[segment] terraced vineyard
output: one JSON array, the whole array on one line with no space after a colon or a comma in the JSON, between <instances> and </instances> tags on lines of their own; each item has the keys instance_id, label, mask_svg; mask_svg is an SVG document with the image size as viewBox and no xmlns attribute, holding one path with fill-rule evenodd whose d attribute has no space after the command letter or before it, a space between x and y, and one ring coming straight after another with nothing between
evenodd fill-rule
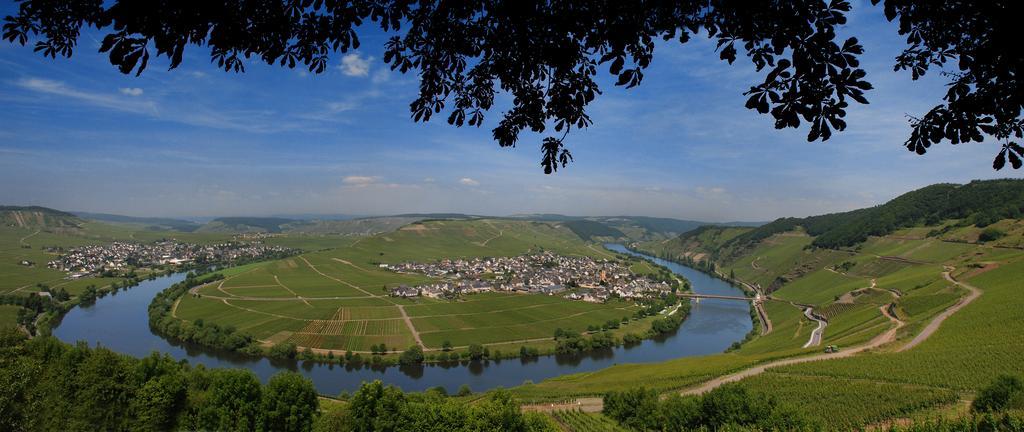
<instances>
[{"instance_id":1,"label":"terraced vineyard","mask_svg":"<svg viewBox=\"0 0 1024 432\"><path fill-rule=\"evenodd\" d=\"M852 379L833 379L814 376L797 376L780 373L770 372L742 381L743 385L755 391L764 392L779 400L796 408L819 424L826 425L829 430L847 430L893 418L907 416L919 410L939 405L955 403L958 399L958 392L947 388Z\"/></svg>"},{"instance_id":2,"label":"terraced vineyard","mask_svg":"<svg viewBox=\"0 0 1024 432\"><path fill-rule=\"evenodd\" d=\"M711 379L782 358L820 353L821 348L799 349L814 324L802 317L801 310L786 303L810 304L828 320L821 344L840 346L840 352L823 361L790 362L738 381L743 387L774 396L829 430L853 429L903 418L918 419L936 415L960 415L967 400L1002 373L1020 374L1024 369L1024 288L1019 282L1024 270L1024 250L1014 248L1019 224L1009 220L996 223L1011 233L994 244L964 243L957 241L973 230L952 222L897 231L888 236L871 237L855 247L830 251L806 246L813 241L801 230L774 234L736 254L720 250L723 238L736 238L736 229L716 237L713 227L679 243L663 242L645 244L640 247L670 258L716 257L716 271L772 291L766 308L775 328L771 334L752 339L734 352L646 366L621 365L593 374L562 377L515 389L522 397L553 401L558 393L581 398L600 388L623 391L642 383L665 394L691 388ZM942 277L949 267L954 278L979 289L982 296L952 314L942 313L961 303L969 291ZM930 327L938 329L920 344L900 353L900 348ZM882 341L877 349L850 355L843 354L872 341ZM958 226L937 237L928 237L946 226Z\"/></svg>"},{"instance_id":3,"label":"terraced vineyard","mask_svg":"<svg viewBox=\"0 0 1024 432\"><path fill-rule=\"evenodd\" d=\"M600 414L587 413L577 410L567 410L565 411L556 411L550 414L560 428L565 431L570 432L624 432L627 430L618 425L615 421Z\"/></svg>"},{"instance_id":4,"label":"terraced vineyard","mask_svg":"<svg viewBox=\"0 0 1024 432\"><path fill-rule=\"evenodd\" d=\"M550 341L556 328L584 331L589 327L631 318L639 308L631 302L615 301L599 304L572 301L556 296L486 293L451 301L418 298L414 300L389 297L389 288L400 285L416 285L432 280L426 276L396 273L379 268L378 264L463 257L517 255L539 247L563 254L614 257L612 253L581 241L572 231L554 224L516 221L478 220L470 221L435 221L416 223L390 233L364 238L350 246L257 265L229 274L224 280L194 289L194 294L181 298L173 313L179 320L212 322L250 334L267 345L289 342L303 348L334 350L336 355L345 351L368 352L380 343L392 350L403 350L421 340L425 351L440 350L445 343L461 349L473 344L515 344L505 349L516 351L520 344ZM649 324L640 320L618 331L642 333ZM649 265L636 265L638 272L652 271Z\"/></svg>"}]
</instances>

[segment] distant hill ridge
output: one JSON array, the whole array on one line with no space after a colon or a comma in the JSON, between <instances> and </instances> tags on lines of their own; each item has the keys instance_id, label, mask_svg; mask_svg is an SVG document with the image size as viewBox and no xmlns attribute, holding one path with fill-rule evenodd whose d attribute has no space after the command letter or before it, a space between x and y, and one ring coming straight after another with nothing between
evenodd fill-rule
<instances>
[{"instance_id":1,"label":"distant hill ridge","mask_svg":"<svg viewBox=\"0 0 1024 432\"><path fill-rule=\"evenodd\" d=\"M75 215L82 218L105 222L135 224L145 225L147 228L157 230L168 230L186 232L193 232L202 225L193 221L169 218L153 217L139 217L102 213L80 212L74 212Z\"/></svg>"},{"instance_id":2,"label":"distant hill ridge","mask_svg":"<svg viewBox=\"0 0 1024 432\"><path fill-rule=\"evenodd\" d=\"M196 230L198 232L258 232L279 233L285 230L285 225L301 222L296 220L283 218L271 217L222 217L214 219Z\"/></svg>"},{"instance_id":3,"label":"distant hill ridge","mask_svg":"<svg viewBox=\"0 0 1024 432\"><path fill-rule=\"evenodd\" d=\"M562 225L568 228L579 237L584 240L592 240L596 237L625 238L626 236L622 231L602 223L595 221L583 219L579 220L573 220L561 222Z\"/></svg>"},{"instance_id":4,"label":"distant hill ridge","mask_svg":"<svg viewBox=\"0 0 1024 432\"><path fill-rule=\"evenodd\" d=\"M735 247L758 242L775 234L790 231L801 226L809 235L816 236L811 245L826 248L850 247L867 240L869 236L880 236L889 234L899 229L919 225L932 225L946 219L965 219L968 223L983 227L1002 219L1017 219L1024 213L1024 180L1016 179L978 180L962 185L947 183L928 186L902 195L878 206L849 211L802 218L781 218L730 239L723 245Z\"/></svg>"},{"instance_id":5,"label":"distant hill ridge","mask_svg":"<svg viewBox=\"0 0 1024 432\"><path fill-rule=\"evenodd\" d=\"M7 226L12 226L28 228L78 228L84 221L73 214L66 212L45 207L37 206L0 206L0 223Z\"/></svg>"}]
</instances>

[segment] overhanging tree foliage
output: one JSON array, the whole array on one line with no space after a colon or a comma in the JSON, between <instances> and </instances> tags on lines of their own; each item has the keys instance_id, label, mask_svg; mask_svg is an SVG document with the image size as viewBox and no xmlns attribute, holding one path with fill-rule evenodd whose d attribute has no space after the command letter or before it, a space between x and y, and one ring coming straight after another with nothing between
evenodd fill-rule
<instances>
[{"instance_id":1,"label":"overhanging tree foliage","mask_svg":"<svg viewBox=\"0 0 1024 432\"><path fill-rule=\"evenodd\" d=\"M394 35L385 46L384 61L394 70L419 74L420 95L409 105L414 121L427 121L443 112L452 126L481 126L499 90L510 93L514 101L491 132L501 147L515 147L523 130L544 134L541 165L548 174L573 160L563 141L569 132L593 124L585 109L601 92L595 78L605 67L619 86L637 87L653 58L656 39L685 43L698 33L716 39L720 59L732 63L743 51L764 78L746 91L748 108L772 116L778 129L809 123L808 141L826 140L846 127L845 116L850 100L866 104L865 91L871 89L857 58L864 52L856 38L837 39L836 28L846 24L847 0L798 0L746 2L715 0L643 1L589 1L265 0L182 2L135 0L21 0L18 15L5 17L3 38L24 45L33 39L36 50L50 57L71 56L84 25L107 31L100 49L121 72L141 74L153 55L167 57L171 70L181 64L186 46L207 46L213 62L226 71L243 72L246 59L324 73L331 55L359 48L358 31L372 24ZM933 67L948 68L951 83L942 103L918 118L911 118L912 133L904 145L921 155L934 143L983 141L989 135L1002 143L993 167L1000 170L1007 162L1019 169L1024 148L1009 139L1024 134L1020 113L1024 98L1018 73L1022 60L1015 21L1022 7L1016 0L958 1L887 0L883 3L887 19L899 22L899 32L907 38L908 47L896 60L895 70L908 69L915 80Z\"/></svg>"}]
</instances>

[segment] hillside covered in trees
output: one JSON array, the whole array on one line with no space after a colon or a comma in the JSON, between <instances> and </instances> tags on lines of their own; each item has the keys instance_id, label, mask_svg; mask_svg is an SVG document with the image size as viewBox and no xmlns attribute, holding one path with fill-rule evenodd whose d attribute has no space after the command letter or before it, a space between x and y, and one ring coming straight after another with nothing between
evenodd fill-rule
<instances>
[{"instance_id":1,"label":"hillside covered in trees","mask_svg":"<svg viewBox=\"0 0 1024 432\"><path fill-rule=\"evenodd\" d=\"M725 241L724 246L740 246L757 242L778 233L787 232L801 226L809 235L815 236L812 246L827 248L851 247L864 241L870 236L879 236L889 234L899 229L920 225L933 225L947 219L961 219L961 223L984 227L1002 219L1019 218L1024 210L1024 180L1007 179L1003 180L974 181L967 184L936 184L906 193L882 205L846 212L799 218L782 218ZM686 233L684 237L700 233Z\"/></svg>"}]
</instances>

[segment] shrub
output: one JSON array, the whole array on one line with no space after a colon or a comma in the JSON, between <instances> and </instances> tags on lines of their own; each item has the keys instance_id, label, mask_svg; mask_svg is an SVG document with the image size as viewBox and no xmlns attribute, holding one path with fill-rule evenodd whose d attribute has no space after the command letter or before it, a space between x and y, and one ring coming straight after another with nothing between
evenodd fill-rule
<instances>
[{"instance_id":1,"label":"shrub","mask_svg":"<svg viewBox=\"0 0 1024 432\"><path fill-rule=\"evenodd\" d=\"M297 354L297 349L295 343L286 342L282 342L271 347L268 354L272 357L294 359Z\"/></svg>"},{"instance_id":2,"label":"shrub","mask_svg":"<svg viewBox=\"0 0 1024 432\"><path fill-rule=\"evenodd\" d=\"M482 359L485 355L483 346L479 344L471 344L468 348L469 358L472 360L478 360Z\"/></svg>"},{"instance_id":3,"label":"shrub","mask_svg":"<svg viewBox=\"0 0 1024 432\"><path fill-rule=\"evenodd\" d=\"M979 236L978 240L981 242L988 242L997 240L1005 236L1005 232L993 227L984 229Z\"/></svg>"},{"instance_id":4,"label":"shrub","mask_svg":"<svg viewBox=\"0 0 1024 432\"><path fill-rule=\"evenodd\" d=\"M402 353L399 359L399 363L403 365L409 365L422 363L424 360L424 354L422 348L417 345L414 345Z\"/></svg>"},{"instance_id":5,"label":"shrub","mask_svg":"<svg viewBox=\"0 0 1024 432\"><path fill-rule=\"evenodd\" d=\"M987 412L1002 411L1014 405L1024 405L1024 384L1019 378L1008 375L1000 375L994 382L980 392L972 404L972 410L976 412ZM1014 407L1017 408L1024 408L1024 406Z\"/></svg>"}]
</instances>

